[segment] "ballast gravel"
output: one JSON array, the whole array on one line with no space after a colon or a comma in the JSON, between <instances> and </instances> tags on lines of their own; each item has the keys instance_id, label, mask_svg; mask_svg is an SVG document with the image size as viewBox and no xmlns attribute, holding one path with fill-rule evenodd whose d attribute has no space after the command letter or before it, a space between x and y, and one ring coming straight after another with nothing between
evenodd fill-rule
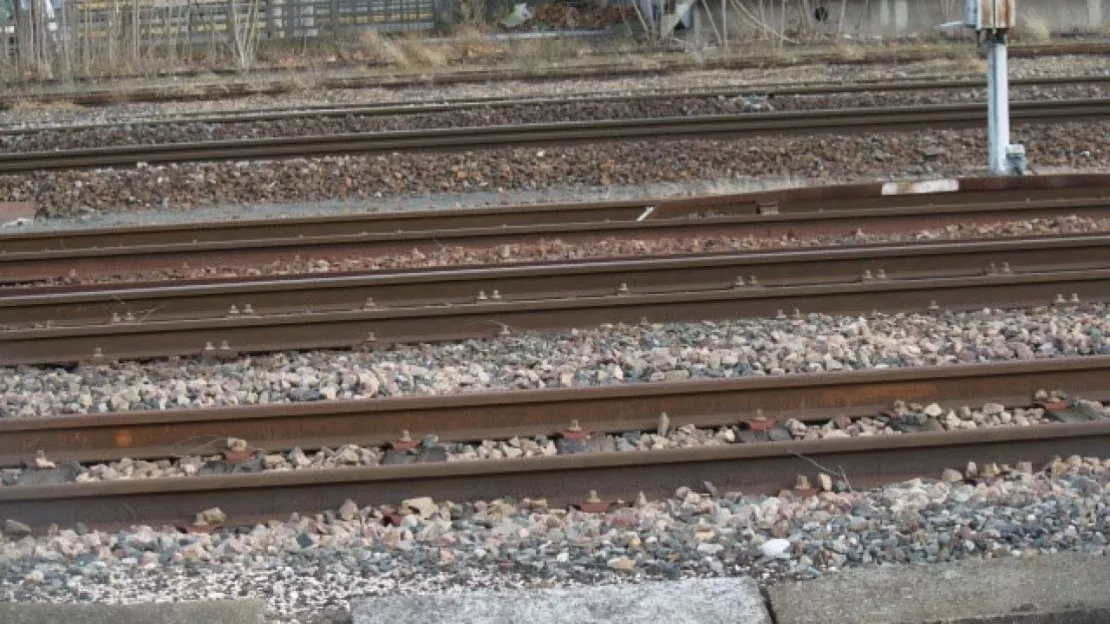
<instances>
[{"instance_id":1,"label":"ballast gravel","mask_svg":"<svg viewBox=\"0 0 1110 624\"><path fill-rule=\"evenodd\" d=\"M973 129L801 136L755 136L738 139L688 139L668 141L632 141L538 148L497 148L455 153L415 152L270 161L208 162L87 170L50 171L0 176L0 201L35 202L40 217L68 217L120 211L181 211L199 207L330 201L372 203L376 198L424 196L435 193L493 192L506 193L552 189L616 188L638 184L787 178L799 184L826 183L831 180L885 180L891 177L954 175L968 176L983 173L985 130ZM1110 132L1104 124L1071 122L1038 125L1015 124L1013 140L1023 142L1035 171L1065 167L1087 171L1110 168Z\"/></svg>"},{"instance_id":2,"label":"ballast gravel","mask_svg":"<svg viewBox=\"0 0 1110 624\"><path fill-rule=\"evenodd\" d=\"M651 502L642 496L597 514L549 506L543 499L500 500L459 503L419 498L372 507L352 500L332 511L204 534L137 526L112 532L93 531L84 526L60 527L44 537L30 537L19 520L8 520L0 546L0 599L9 601L122 603L248 597L266 600L272 622L342 622L351 597L492 588L544 587L681 578L750 575L764 586L784 578L815 578L848 567L880 564L919 564L979 557L1028 557L1067 551L1106 555L1110 520L1110 460L1074 456L1040 465L995 466L986 477L976 466L938 468L937 480L915 480L867 491L853 490L850 475L836 475L834 488L808 496L789 490L772 497L719 491L710 483L696 489L680 488L672 497ZM218 509L197 510L203 518L235 524Z\"/></svg>"},{"instance_id":3,"label":"ballast gravel","mask_svg":"<svg viewBox=\"0 0 1110 624\"><path fill-rule=\"evenodd\" d=\"M403 345L367 351L308 351L239 358L217 364L190 359L96 365L72 369L37 367L0 368L0 414L4 417L37 417L54 415L361 398L630 383L887 368L1110 354L1110 305L1081 303L1023 309L855 316L805 315L798 318L758 318L717 322L612 326L437 344Z\"/></svg>"}]
</instances>

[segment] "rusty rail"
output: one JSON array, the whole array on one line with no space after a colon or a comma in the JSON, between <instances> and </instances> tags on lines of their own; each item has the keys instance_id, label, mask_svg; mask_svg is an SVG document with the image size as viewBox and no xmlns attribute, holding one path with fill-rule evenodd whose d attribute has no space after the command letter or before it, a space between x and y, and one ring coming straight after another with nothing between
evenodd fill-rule
<instances>
[{"instance_id":1,"label":"rusty rail","mask_svg":"<svg viewBox=\"0 0 1110 624\"><path fill-rule=\"evenodd\" d=\"M955 105L821 111L794 111L771 113L574 122L364 133L169 144L105 147L57 151L0 154L0 174L47 170L203 161L286 158L407 151L497 148L621 140L738 136L764 134L901 131L922 128L980 126L985 112L984 104ZM1092 99L1087 100L1013 103L1010 116L1017 122L1059 122L1065 120L1093 120L1110 116L1110 100Z\"/></svg>"},{"instance_id":2,"label":"rusty rail","mask_svg":"<svg viewBox=\"0 0 1110 624\"><path fill-rule=\"evenodd\" d=\"M719 488L765 493L789 487L799 473L815 478L815 465L838 466L858 486L938 473L944 466L961 466L968 460L1005 463L1042 462L1063 454L1098 455L1110 440L1110 421L815 441L800 441L637 453L606 453L484 462L442 463L227 476L0 488L0 518L13 518L42 529L50 524L116 525L135 522L186 525L199 510L218 505L237 524L336 507L348 498L364 502L387 502L417 496L463 500L507 496L548 498L554 505L580 501L588 488L607 498L631 499L639 492L665 496L681 485L696 487L709 480ZM518 435L559 432L574 417L594 431L634 430L653 426L660 411L703 426L749 421L757 407L778 418L793 416L812 421L843 412L866 413L900 399L953 403L994 401L1022 405L1037 388L1058 388L1094 399L1106 399L1110 356L1064 360L740 379L440 397L410 397L365 401L111 415L0 421L3 463L45 447L51 457L94 459L151 453L164 457L201 437L237 435L269 448L381 441L403 428L456 440L507 430Z\"/></svg>"},{"instance_id":3,"label":"rusty rail","mask_svg":"<svg viewBox=\"0 0 1110 624\"><path fill-rule=\"evenodd\" d=\"M271 452L295 448L313 449L350 443L377 445L397 439L403 429L418 437L433 433L445 441L509 438L514 435L548 435L565 430L572 420L578 420L586 431L624 431L656 428L659 412L667 412L673 425L717 426L751 421L758 409L774 420L822 421L839 414L873 414L897 400L940 403L953 408L970 402L1026 405L1037 388L1061 390L1090 399L1110 399L1110 356L862 371L654 383L631 383L614 386L387 398L197 409L178 409L24 419L0 418L0 466L17 466L41 449L55 461L101 461L120 458L160 458L222 450L228 436L238 437Z\"/></svg>"},{"instance_id":4,"label":"rusty rail","mask_svg":"<svg viewBox=\"0 0 1110 624\"><path fill-rule=\"evenodd\" d=\"M833 247L731 254L703 254L657 258L539 263L457 269L430 269L333 275L306 275L284 279L248 278L182 285L155 282L51 293L47 288L30 295L0 297L0 329L41 326L96 325L142 318L142 322L223 317L236 314L304 314L365 309L369 301L376 307L446 306L473 303L480 293L502 293L518 299L556 299L569 292L577 296L599 296L620 292L623 284L630 293L726 289L737 286L738 279L770 286L842 283L860 279L867 273L905 279L980 275L1041 267L1102 268L1110 265L1110 234L1077 236L1044 236L997 240Z\"/></svg>"},{"instance_id":5,"label":"rusty rail","mask_svg":"<svg viewBox=\"0 0 1110 624\"><path fill-rule=\"evenodd\" d=\"M616 236L646 238L703 234L771 236L843 232L863 228L869 232L896 231L950 222L970 223L1076 214L1091 217L1110 217L1110 175L1069 175L1004 178L970 178L949 181L959 192L929 192L874 183L682 199L514 207L490 209L347 215L278 220L0 234L0 284L67 277L95 277L199 265L239 265L274 261L290 254L363 256L450 245L481 246L556 238L573 243Z\"/></svg>"},{"instance_id":6,"label":"rusty rail","mask_svg":"<svg viewBox=\"0 0 1110 624\"><path fill-rule=\"evenodd\" d=\"M393 343L441 341L498 336L523 331L599 325L607 323L670 322L773 316L792 309L833 314L922 310L935 306L954 309L1009 306L1020 307L1048 304L1070 294L1085 301L1105 301L1110 290L1110 268L1080 270L1012 272L976 276L917 279L881 279L801 286L742 285L704 290L673 290L643 294L617 292L607 296L577 296L574 292L542 299L489 298L463 304L361 309L315 313L261 315L145 322L141 317L115 324L0 331L0 365L90 362L118 359L142 359L176 355L220 357L287 349L364 348Z\"/></svg>"}]
</instances>

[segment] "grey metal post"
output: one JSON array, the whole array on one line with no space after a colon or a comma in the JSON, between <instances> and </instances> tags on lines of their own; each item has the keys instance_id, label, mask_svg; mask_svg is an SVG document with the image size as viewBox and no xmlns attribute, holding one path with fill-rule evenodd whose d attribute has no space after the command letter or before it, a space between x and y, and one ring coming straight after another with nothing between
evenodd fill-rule
<instances>
[{"instance_id":1,"label":"grey metal post","mask_svg":"<svg viewBox=\"0 0 1110 624\"><path fill-rule=\"evenodd\" d=\"M1010 168L1007 162L1007 152L1010 136L1008 89L1008 71L1006 37L1005 31L996 30L987 33L988 57L988 124L989 146L989 170L992 175L1006 175Z\"/></svg>"}]
</instances>

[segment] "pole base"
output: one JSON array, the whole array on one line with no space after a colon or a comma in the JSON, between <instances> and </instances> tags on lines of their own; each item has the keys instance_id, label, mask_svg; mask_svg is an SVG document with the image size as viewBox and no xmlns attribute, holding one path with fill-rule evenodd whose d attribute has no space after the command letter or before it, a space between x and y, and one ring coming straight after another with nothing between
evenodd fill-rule
<instances>
[{"instance_id":1,"label":"pole base","mask_svg":"<svg viewBox=\"0 0 1110 624\"><path fill-rule=\"evenodd\" d=\"M1027 159L1025 149L1022 144L1009 144L1006 149L1006 159L1005 161L1008 175L1026 175L1028 167Z\"/></svg>"}]
</instances>

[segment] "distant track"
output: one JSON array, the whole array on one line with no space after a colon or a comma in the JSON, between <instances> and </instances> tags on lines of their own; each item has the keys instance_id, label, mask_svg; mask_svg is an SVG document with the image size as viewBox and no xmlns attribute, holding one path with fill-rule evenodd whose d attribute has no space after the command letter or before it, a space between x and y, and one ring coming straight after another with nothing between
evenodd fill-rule
<instances>
[{"instance_id":1,"label":"distant track","mask_svg":"<svg viewBox=\"0 0 1110 624\"><path fill-rule=\"evenodd\" d=\"M541 71L509 69L477 70L447 70L431 73L336 77L326 78L315 83L314 87L320 89L347 89L368 88L395 89L424 86L483 83L497 81L537 82L562 79L593 80L655 75L692 70L732 70L783 67L823 63L842 65L860 65L916 61L951 57L951 52L931 50L899 50L895 47L888 52L869 51L864 57L852 58L827 54L830 50L802 51L788 55L755 56L742 59L712 59L695 63L687 59L661 61L646 67L630 67L626 62L582 64L564 68L545 68ZM257 95L281 95L304 90L296 80L278 80L262 81L240 81L211 84L163 85L152 87L42 91L32 91L0 96L0 106L10 106L18 102L64 100L83 106L104 106L127 102L150 102L231 99ZM1010 47L1009 54L1016 58L1067 55L1110 55L1110 41L1080 41L1055 44L1018 44ZM278 71L304 71L312 67Z\"/></svg>"},{"instance_id":2,"label":"distant track","mask_svg":"<svg viewBox=\"0 0 1110 624\"><path fill-rule=\"evenodd\" d=\"M123 146L56 151L0 154L0 174L50 170L206 161L295 158L334 155L433 150L442 151L550 145L625 140L727 137L767 134L903 131L921 128L982 126L985 116L985 104L970 104L876 109L851 109L598 121L455 128L414 131L400 131L170 144ZM1088 100L1014 103L1010 111L1014 122L1057 122L1110 118L1110 99Z\"/></svg>"},{"instance_id":3,"label":"distant track","mask_svg":"<svg viewBox=\"0 0 1110 624\"><path fill-rule=\"evenodd\" d=\"M449 112L477 108L504 108L547 105L662 101L675 98L728 98L747 95L775 97L916 91L929 92L985 88L986 82L980 79L942 80L931 78L893 81L865 80L842 82L731 85L709 88L653 89L628 93L595 92L566 94L559 96L497 96L461 98L409 103L397 102L294 106L222 112L194 111L178 113L170 117L139 118L91 123L15 127L0 125L0 134L17 136L47 131L77 131L126 126L160 126L186 123L209 124L230 124L302 119L306 117L333 118L368 116L386 116ZM1047 78L1014 79L1009 82L1014 87L1050 87L1110 84L1110 76L1063 76Z\"/></svg>"}]
</instances>

